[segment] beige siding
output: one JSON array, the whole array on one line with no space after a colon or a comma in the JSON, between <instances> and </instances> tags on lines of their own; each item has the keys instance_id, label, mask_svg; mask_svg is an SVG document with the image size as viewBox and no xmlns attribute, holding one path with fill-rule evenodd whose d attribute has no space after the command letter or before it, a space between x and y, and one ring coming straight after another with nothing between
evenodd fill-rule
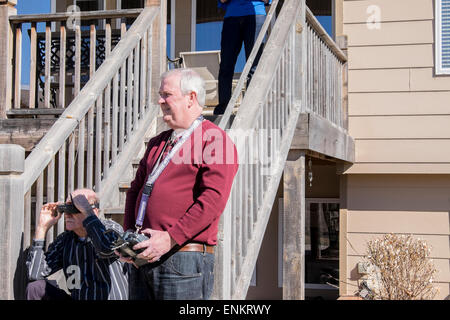
<instances>
[{"instance_id":1,"label":"beige siding","mask_svg":"<svg viewBox=\"0 0 450 320\"><path fill-rule=\"evenodd\" d=\"M443 172L450 172L450 163L359 163L356 165L354 165L349 168L345 168L339 171L348 174L360 174L362 173L379 174L381 173L386 174L440 174Z\"/></svg>"},{"instance_id":2,"label":"beige siding","mask_svg":"<svg viewBox=\"0 0 450 320\"><path fill-rule=\"evenodd\" d=\"M349 93L358 92L388 92L409 91L410 86L409 79L410 69L385 69L367 70L361 69L363 70L349 70Z\"/></svg>"},{"instance_id":3,"label":"beige siding","mask_svg":"<svg viewBox=\"0 0 450 320\"><path fill-rule=\"evenodd\" d=\"M391 21L405 21L429 19L433 19L434 15L433 2L428 0L366 0L364 1L344 1L344 23L348 24L351 23L365 23L367 20L371 11L368 14L368 8L373 5L380 7L381 19L382 22Z\"/></svg>"},{"instance_id":4,"label":"beige siding","mask_svg":"<svg viewBox=\"0 0 450 320\"><path fill-rule=\"evenodd\" d=\"M358 93L351 93L349 96L349 116L398 115L446 115L450 114L450 91L436 91L432 92L380 92Z\"/></svg>"},{"instance_id":5,"label":"beige siding","mask_svg":"<svg viewBox=\"0 0 450 320\"><path fill-rule=\"evenodd\" d=\"M445 138L450 139L450 115L415 115L413 116L377 116L365 117L367 116L351 117L349 120L349 130L352 136L361 139L440 139ZM424 127L429 129L424 131Z\"/></svg>"},{"instance_id":6,"label":"beige siding","mask_svg":"<svg viewBox=\"0 0 450 320\"><path fill-rule=\"evenodd\" d=\"M373 163L382 162L387 163L385 162L424 163L450 163L450 139L443 139L409 140L355 140L355 162L369 162Z\"/></svg>"},{"instance_id":7,"label":"beige siding","mask_svg":"<svg viewBox=\"0 0 450 320\"><path fill-rule=\"evenodd\" d=\"M364 46L387 45L429 44L434 42L433 20L424 20L426 21L400 22L385 22L380 24L380 29L369 29L365 23L361 24L344 24L343 31L348 37L348 46Z\"/></svg>"},{"instance_id":8,"label":"beige siding","mask_svg":"<svg viewBox=\"0 0 450 320\"><path fill-rule=\"evenodd\" d=\"M370 165L383 164L382 172L394 172L399 169L396 163L407 163L411 173L421 171L414 168L412 164L450 164L450 125L450 76L434 76L434 7L433 0L395 0L352 1L346 0L343 5L343 31L348 37L349 70L348 75L349 109L349 132L355 140L355 164L346 173L376 172ZM368 23L378 9L379 17L377 28ZM447 166L439 166L443 173L450 173ZM404 167L397 172L405 173Z\"/></svg>"},{"instance_id":9,"label":"beige siding","mask_svg":"<svg viewBox=\"0 0 450 320\"><path fill-rule=\"evenodd\" d=\"M347 261L345 273L348 293L353 292L360 276L357 272L357 263L362 260L367 248L367 241L376 238L380 238L386 233L405 234L412 234L414 238L424 239L432 247L431 256L435 266L439 271L436 278L437 284L441 291L437 299L445 299L449 294L450 272L449 268L450 248L449 241L450 231L449 218L450 204L449 200L450 188L450 175L379 175L352 175L348 176L347 193L347 208L346 223L347 227L346 242L346 257Z\"/></svg>"},{"instance_id":10,"label":"beige siding","mask_svg":"<svg viewBox=\"0 0 450 320\"><path fill-rule=\"evenodd\" d=\"M369 0L353 1L345 0L343 6L343 31L348 37L349 72L348 77L349 107L349 133L355 140L355 164L343 170L347 174L346 199L347 205L342 225L346 226L345 243L341 244L343 260L341 277L346 281L345 290L340 294L352 294L360 276L357 272L357 264L365 253L367 241L387 233L411 234L416 238L425 239L432 247L432 257L438 272L436 285L441 289L437 299L448 299L450 276L450 196L450 76L434 76L434 0ZM367 9L372 5L378 6L380 15L379 29L365 23L373 12Z\"/></svg>"},{"instance_id":11,"label":"beige siding","mask_svg":"<svg viewBox=\"0 0 450 320\"><path fill-rule=\"evenodd\" d=\"M430 257L433 259L450 259L450 248L448 239L448 235L431 235L425 234L417 235L417 234L413 236L414 239L418 239L426 241L431 248L431 252ZM354 256L362 256L366 254L367 246L367 242L378 238L378 239L383 237L384 233L349 233L347 236L348 241L351 245L349 247L348 254Z\"/></svg>"},{"instance_id":12,"label":"beige siding","mask_svg":"<svg viewBox=\"0 0 450 320\"><path fill-rule=\"evenodd\" d=\"M431 44L427 44L423 45L393 46L376 46L354 47L349 48L348 52L349 64L349 69L365 69L398 68L421 67L433 68L433 48Z\"/></svg>"},{"instance_id":13,"label":"beige siding","mask_svg":"<svg viewBox=\"0 0 450 320\"><path fill-rule=\"evenodd\" d=\"M417 68L415 69L411 69L410 81L411 85L411 91L450 91L450 76L434 76L434 68Z\"/></svg>"}]
</instances>

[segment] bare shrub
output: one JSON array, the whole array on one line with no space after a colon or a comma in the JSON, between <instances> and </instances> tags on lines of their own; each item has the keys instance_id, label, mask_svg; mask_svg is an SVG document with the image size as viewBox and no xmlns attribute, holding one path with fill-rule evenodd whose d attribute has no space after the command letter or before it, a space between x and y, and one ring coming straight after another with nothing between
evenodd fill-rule
<instances>
[{"instance_id":1,"label":"bare shrub","mask_svg":"<svg viewBox=\"0 0 450 320\"><path fill-rule=\"evenodd\" d=\"M383 300L426 300L433 299L438 291L433 285L434 277L437 271L434 266L433 262L429 257L432 250L425 241L420 239L413 239L411 235L401 235L389 234L380 239L376 239L368 242L367 247L367 255L365 256L367 276L365 280L360 283L359 291L359 295L366 299Z\"/></svg>"}]
</instances>

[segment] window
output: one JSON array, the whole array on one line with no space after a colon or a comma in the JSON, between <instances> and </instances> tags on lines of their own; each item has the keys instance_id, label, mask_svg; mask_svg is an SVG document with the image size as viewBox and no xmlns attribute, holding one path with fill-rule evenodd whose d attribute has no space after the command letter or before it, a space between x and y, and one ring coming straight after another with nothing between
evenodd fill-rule
<instances>
[{"instance_id":1,"label":"window","mask_svg":"<svg viewBox=\"0 0 450 320\"><path fill-rule=\"evenodd\" d=\"M95 11L102 10L103 6L103 1L93 0L76 0L75 2L74 0L74 5L78 6L79 10L82 11ZM93 24L97 26L99 26L99 20L81 20L81 30L88 30L90 29L90 25Z\"/></svg>"},{"instance_id":2,"label":"window","mask_svg":"<svg viewBox=\"0 0 450 320\"><path fill-rule=\"evenodd\" d=\"M436 24L435 22L436 30L436 70L436 74L450 74L450 0L436 0Z\"/></svg>"}]
</instances>

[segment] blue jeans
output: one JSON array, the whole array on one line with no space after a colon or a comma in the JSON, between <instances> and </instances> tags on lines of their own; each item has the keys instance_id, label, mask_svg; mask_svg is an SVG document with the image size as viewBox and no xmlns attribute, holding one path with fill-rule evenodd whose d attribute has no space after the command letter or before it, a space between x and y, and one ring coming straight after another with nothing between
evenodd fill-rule
<instances>
[{"instance_id":1,"label":"blue jeans","mask_svg":"<svg viewBox=\"0 0 450 320\"><path fill-rule=\"evenodd\" d=\"M198 252L177 252L157 263L150 264L140 267L139 269L133 268L130 277L130 299L135 300L205 300L209 299L212 293L214 282L214 254Z\"/></svg>"},{"instance_id":2,"label":"blue jeans","mask_svg":"<svg viewBox=\"0 0 450 320\"><path fill-rule=\"evenodd\" d=\"M266 17L265 15L248 15L250 16L230 17L224 18L221 39L221 60L218 78L219 103L214 110L214 114L223 114L231 97L232 89L232 83L235 65L243 43L244 45L246 60L250 56L252 49L264 22ZM258 52L248 76L247 85L250 83L251 78L255 71L263 48L262 44Z\"/></svg>"}]
</instances>

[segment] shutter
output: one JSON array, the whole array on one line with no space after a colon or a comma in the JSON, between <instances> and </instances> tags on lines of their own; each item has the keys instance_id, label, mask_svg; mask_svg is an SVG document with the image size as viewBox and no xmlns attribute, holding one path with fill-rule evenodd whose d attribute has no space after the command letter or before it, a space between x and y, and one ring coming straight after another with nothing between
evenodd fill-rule
<instances>
[{"instance_id":1,"label":"shutter","mask_svg":"<svg viewBox=\"0 0 450 320\"><path fill-rule=\"evenodd\" d=\"M437 65L436 72L438 74L450 74L450 0L437 0L436 3L436 58Z\"/></svg>"},{"instance_id":2,"label":"shutter","mask_svg":"<svg viewBox=\"0 0 450 320\"><path fill-rule=\"evenodd\" d=\"M442 64L442 68L445 69L450 70L450 0L441 0L441 48Z\"/></svg>"}]
</instances>

